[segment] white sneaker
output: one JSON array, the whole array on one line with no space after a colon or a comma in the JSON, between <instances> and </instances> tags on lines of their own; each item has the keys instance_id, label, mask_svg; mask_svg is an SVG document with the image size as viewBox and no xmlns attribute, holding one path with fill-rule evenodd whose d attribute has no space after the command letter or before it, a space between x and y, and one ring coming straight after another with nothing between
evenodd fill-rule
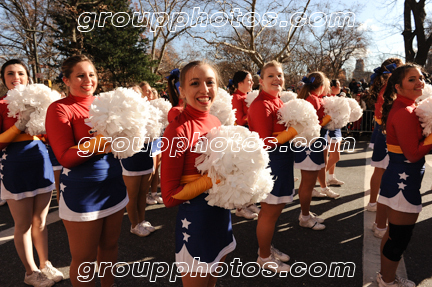
<instances>
[{"instance_id":1,"label":"white sneaker","mask_svg":"<svg viewBox=\"0 0 432 287\"><path fill-rule=\"evenodd\" d=\"M322 224L317 221L316 218L314 218L310 217L308 220L304 220L301 218L300 217L299 224L301 227L309 228L313 230L323 230L325 229L325 225Z\"/></svg>"},{"instance_id":2,"label":"white sneaker","mask_svg":"<svg viewBox=\"0 0 432 287\"><path fill-rule=\"evenodd\" d=\"M377 204L376 204L372 206L370 202L369 202L367 206L366 205L366 210L372 212L376 212L377 210Z\"/></svg>"},{"instance_id":3,"label":"white sneaker","mask_svg":"<svg viewBox=\"0 0 432 287\"><path fill-rule=\"evenodd\" d=\"M402 278L396 275L395 281L392 283L385 283L382 278L382 275L379 273L377 273L377 282L379 287L416 287L416 284L412 281L409 280L405 278Z\"/></svg>"},{"instance_id":4,"label":"white sneaker","mask_svg":"<svg viewBox=\"0 0 432 287\"><path fill-rule=\"evenodd\" d=\"M54 285L55 283L53 280L49 279L42 273L38 270L36 271L32 271L34 272L30 275L25 274L24 283L35 287L50 287Z\"/></svg>"},{"instance_id":5,"label":"white sneaker","mask_svg":"<svg viewBox=\"0 0 432 287\"><path fill-rule=\"evenodd\" d=\"M158 203L161 204L163 203L163 200L161 196L160 197L157 193L155 194L151 194L153 199Z\"/></svg>"},{"instance_id":6,"label":"white sneaker","mask_svg":"<svg viewBox=\"0 0 432 287\"><path fill-rule=\"evenodd\" d=\"M6 200L0 199L0 206L4 206L2 205L6 204Z\"/></svg>"},{"instance_id":7,"label":"white sneaker","mask_svg":"<svg viewBox=\"0 0 432 287\"><path fill-rule=\"evenodd\" d=\"M372 226L372 232L373 232L375 237L382 239L385 234L387 230L387 226L385 229L381 229L377 228L377 224L374 222Z\"/></svg>"},{"instance_id":8,"label":"white sneaker","mask_svg":"<svg viewBox=\"0 0 432 287\"><path fill-rule=\"evenodd\" d=\"M253 204L249 206L247 206L247 210L248 209L252 212L258 214L259 214L260 210L261 209L254 204Z\"/></svg>"},{"instance_id":9,"label":"white sneaker","mask_svg":"<svg viewBox=\"0 0 432 287\"><path fill-rule=\"evenodd\" d=\"M146 221L144 221L139 224L144 227L146 229L151 232L154 232L156 229L152 226L150 222Z\"/></svg>"},{"instance_id":10,"label":"white sneaker","mask_svg":"<svg viewBox=\"0 0 432 287\"><path fill-rule=\"evenodd\" d=\"M47 278L52 280L56 282L56 283L61 281L64 277L63 273L54 267L52 265L50 261L46 261L45 266L44 268L40 270Z\"/></svg>"},{"instance_id":11,"label":"white sneaker","mask_svg":"<svg viewBox=\"0 0 432 287\"><path fill-rule=\"evenodd\" d=\"M140 224L137 224L133 229L131 226L130 232L138 236L143 237L148 236L150 233L151 232Z\"/></svg>"},{"instance_id":12,"label":"white sneaker","mask_svg":"<svg viewBox=\"0 0 432 287\"><path fill-rule=\"evenodd\" d=\"M151 194L147 194L149 195L146 197L146 202L148 205L152 205L157 204L157 202L153 197Z\"/></svg>"},{"instance_id":13,"label":"white sneaker","mask_svg":"<svg viewBox=\"0 0 432 287\"><path fill-rule=\"evenodd\" d=\"M240 209L236 209L236 216L241 217L243 217L247 219L253 219L258 217L258 214L256 213L254 213L247 208L244 208Z\"/></svg>"},{"instance_id":14,"label":"white sneaker","mask_svg":"<svg viewBox=\"0 0 432 287\"><path fill-rule=\"evenodd\" d=\"M272 255L277 259L278 259L283 262L286 262L290 260L290 257L286 254L282 252L275 248L274 247L272 244L270 250L271 251L271 255ZM258 247L258 257L260 253L259 254L260 249Z\"/></svg>"},{"instance_id":15,"label":"white sneaker","mask_svg":"<svg viewBox=\"0 0 432 287\"><path fill-rule=\"evenodd\" d=\"M329 179L327 182L327 185L332 186L340 186L344 184L344 182L340 180L339 180L336 178L331 178L333 179Z\"/></svg>"},{"instance_id":16,"label":"white sneaker","mask_svg":"<svg viewBox=\"0 0 432 287\"><path fill-rule=\"evenodd\" d=\"M318 198L326 197L327 195L318 191L318 190L314 188L312 191L312 197L320 197Z\"/></svg>"},{"instance_id":17,"label":"white sneaker","mask_svg":"<svg viewBox=\"0 0 432 287\"><path fill-rule=\"evenodd\" d=\"M323 188L321 192L325 194L329 197L332 198L336 198L340 197L340 194L336 193L333 191L328 187L326 187L323 191Z\"/></svg>"},{"instance_id":18,"label":"white sneaker","mask_svg":"<svg viewBox=\"0 0 432 287\"><path fill-rule=\"evenodd\" d=\"M289 272L290 270L290 265L284 263L280 260L271 255L270 257L271 257L269 261L265 261L260 257L258 257L257 262L260 266L264 269L270 270L277 273L282 272Z\"/></svg>"},{"instance_id":19,"label":"white sneaker","mask_svg":"<svg viewBox=\"0 0 432 287\"><path fill-rule=\"evenodd\" d=\"M310 218L314 218L318 223L323 223L324 221L324 219L317 217L315 213L309 212L309 215L312 217ZM299 219L300 220L302 215L301 211L300 210Z\"/></svg>"}]
</instances>

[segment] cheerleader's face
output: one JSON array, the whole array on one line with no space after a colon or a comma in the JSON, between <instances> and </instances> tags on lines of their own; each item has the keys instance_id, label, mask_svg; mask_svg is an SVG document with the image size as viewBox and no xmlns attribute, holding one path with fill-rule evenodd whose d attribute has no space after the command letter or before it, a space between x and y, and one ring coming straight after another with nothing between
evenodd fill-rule
<instances>
[{"instance_id":1,"label":"cheerleader's face","mask_svg":"<svg viewBox=\"0 0 432 287\"><path fill-rule=\"evenodd\" d=\"M420 70L416 68L412 68L407 71L407 72L400 85L396 83L395 87L397 91L400 95L412 100L415 100L422 95L425 83L424 81L424 77Z\"/></svg>"},{"instance_id":2,"label":"cheerleader's face","mask_svg":"<svg viewBox=\"0 0 432 287\"><path fill-rule=\"evenodd\" d=\"M91 63L87 61L83 61L76 64L73 68L72 72L68 78L64 77L63 79L64 83L68 86L72 95L82 97L88 97L93 95L97 87L97 76L94 67Z\"/></svg>"},{"instance_id":3,"label":"cheerleader's face","mask_svg":"<svg viewBox=\"0 0 432 287\"><path fill-rule=\"evenodd\" d=\"M147 97L147 98L149 101L153 99L153 94L151 88L148 84L141 86L143 93L143 97Z\"/></svg>"},{"instance_id":4,"label":"cheerleader's face","mask_svg":"<svg viewBox=\"0 0 432 287\"><path fill-rule=\"evenodd\" d=\"M338 81L337 84L338 85L331 87L331 93L335 95L339 94L341 90L340 85L340 84Z\"/></svg>"},{"instance_id":5,"label":"cheerleader's face","mask_svg":"<svg viewBox=\"0 0 432 287\"><path fill-rule=\"evenodd\" d=\"M273 66L274 67L269 67L265 69L264 74L264 78L260 79L260 83L262 86L264 91L271 95L275 96L276 97L280 92L281 94L284 84L284 76L281 67L277 67Z\"/></svg>"},{"instance_id":6,"label":"cheerleader's face","mask_svg":"<svg viewBox=\"0 0 432 287\"><path fill-rule=\"evenodd\" d=\"M192 68L187 71L185 78L185 87L181 86L180 89L181 98L185 99L187 104L200 111L206 111L210 110L210 108L216 97L218 88L216 75L214 71L210 66L204 65L200 65Z\"/></svg>"},{"instance_id":7,"label":"cheerleader's face","mask_svg":"<svg viewBox=\"0 0 432 287\"><path fill-rule=\"evenodd\" d=\"M15 88L15 86L20 85L27 85L28 83L28 78L27 73L25 69L22 65L18 64L11 64L13 65L8 65L5 69L4 75L5 83L6 87L10 90Z\"/></svg>"},{"instance_id":8,"label":"cheerleader's face","mask_svg":"<svg viewBox=\"0 0 432 287\"><path fill-rule=\"evenodd\" d=\"M251 74L247 74L246 78L241 82L238 83L238 88L241 92L246 93L252 91L253 84L253 80Z\"/></svg>"}]
</instances>

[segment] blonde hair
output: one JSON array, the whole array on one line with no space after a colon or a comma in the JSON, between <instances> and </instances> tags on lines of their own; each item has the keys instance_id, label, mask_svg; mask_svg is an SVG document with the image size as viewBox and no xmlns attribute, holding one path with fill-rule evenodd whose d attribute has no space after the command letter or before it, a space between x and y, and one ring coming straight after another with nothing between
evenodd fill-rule
<instances>
[{"instance_id":1,"label":"blonde hair","mask_svg":"<svg viewBox=\"0 0 432 287\"><path fill-rule=\"evenodd\" d=\"M262 80L263 78L264 80L264 74L266 69L272 67L277 67L282 69L283 70L282 64L279 62L275 60L272 60L272 61L265 63L261 70L260 76Z\"/></svg>"}]
</instances>

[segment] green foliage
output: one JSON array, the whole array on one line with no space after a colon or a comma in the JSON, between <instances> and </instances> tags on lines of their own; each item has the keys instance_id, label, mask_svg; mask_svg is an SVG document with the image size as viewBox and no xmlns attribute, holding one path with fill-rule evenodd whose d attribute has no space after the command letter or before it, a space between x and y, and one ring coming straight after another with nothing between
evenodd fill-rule
<instances>
[{"instance_id":1,"label":"green foliage","mask_svg":"<svg viewBox=\"0 0 432 287\"><path fill-rule=\"evenodd\" d=\"M111 18L106 18L104 27L98 27L98 22L96 21L93 31L81 33L82 39L82 48L80 53L88 55L92 58L100 76L100 85L117 87L118 86L127 86L133 83L138 83L143 80L148 81L152 86L160 77L151 72L151 67L157 63L151 61L147 51L148 40L142 36L146 28L134 27L131 22L124 27L116 27L112 25ZM87 12L96 12L98 16L102 12L112 12L113 15L118 12L127 12L132 17L134 11L130 8L128 0L106 0L96 7L85 7ZM75 52L66 46L71 43L70 38L64 38L57 41L59 51L60 50L65 56L69 56ZM57 22L58 25L62 25L67 29L67 23L60 24L64 19ZM77 29L75 32L80 33Z\"/></svg>"}]
</instances>

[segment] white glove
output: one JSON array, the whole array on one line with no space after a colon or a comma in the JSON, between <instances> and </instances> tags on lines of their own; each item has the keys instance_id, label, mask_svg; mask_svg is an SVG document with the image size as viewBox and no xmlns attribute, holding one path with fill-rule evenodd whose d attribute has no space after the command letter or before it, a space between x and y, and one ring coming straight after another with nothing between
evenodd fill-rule
<instances>
[{"instance_id":1,"label":"white glove","mask_svg":"<svg viewBox=\"0 0 432 287\"><path fill-rule=\"evenodd\" d=\"M35 107L28 107L27 110L24 111L20 113L20 118L15 124L15 125L19 130L24 131L25 131L26 128L26 124L29 122L31 113L32 113L35 111Z\"/></svg>"}]
</instances>

